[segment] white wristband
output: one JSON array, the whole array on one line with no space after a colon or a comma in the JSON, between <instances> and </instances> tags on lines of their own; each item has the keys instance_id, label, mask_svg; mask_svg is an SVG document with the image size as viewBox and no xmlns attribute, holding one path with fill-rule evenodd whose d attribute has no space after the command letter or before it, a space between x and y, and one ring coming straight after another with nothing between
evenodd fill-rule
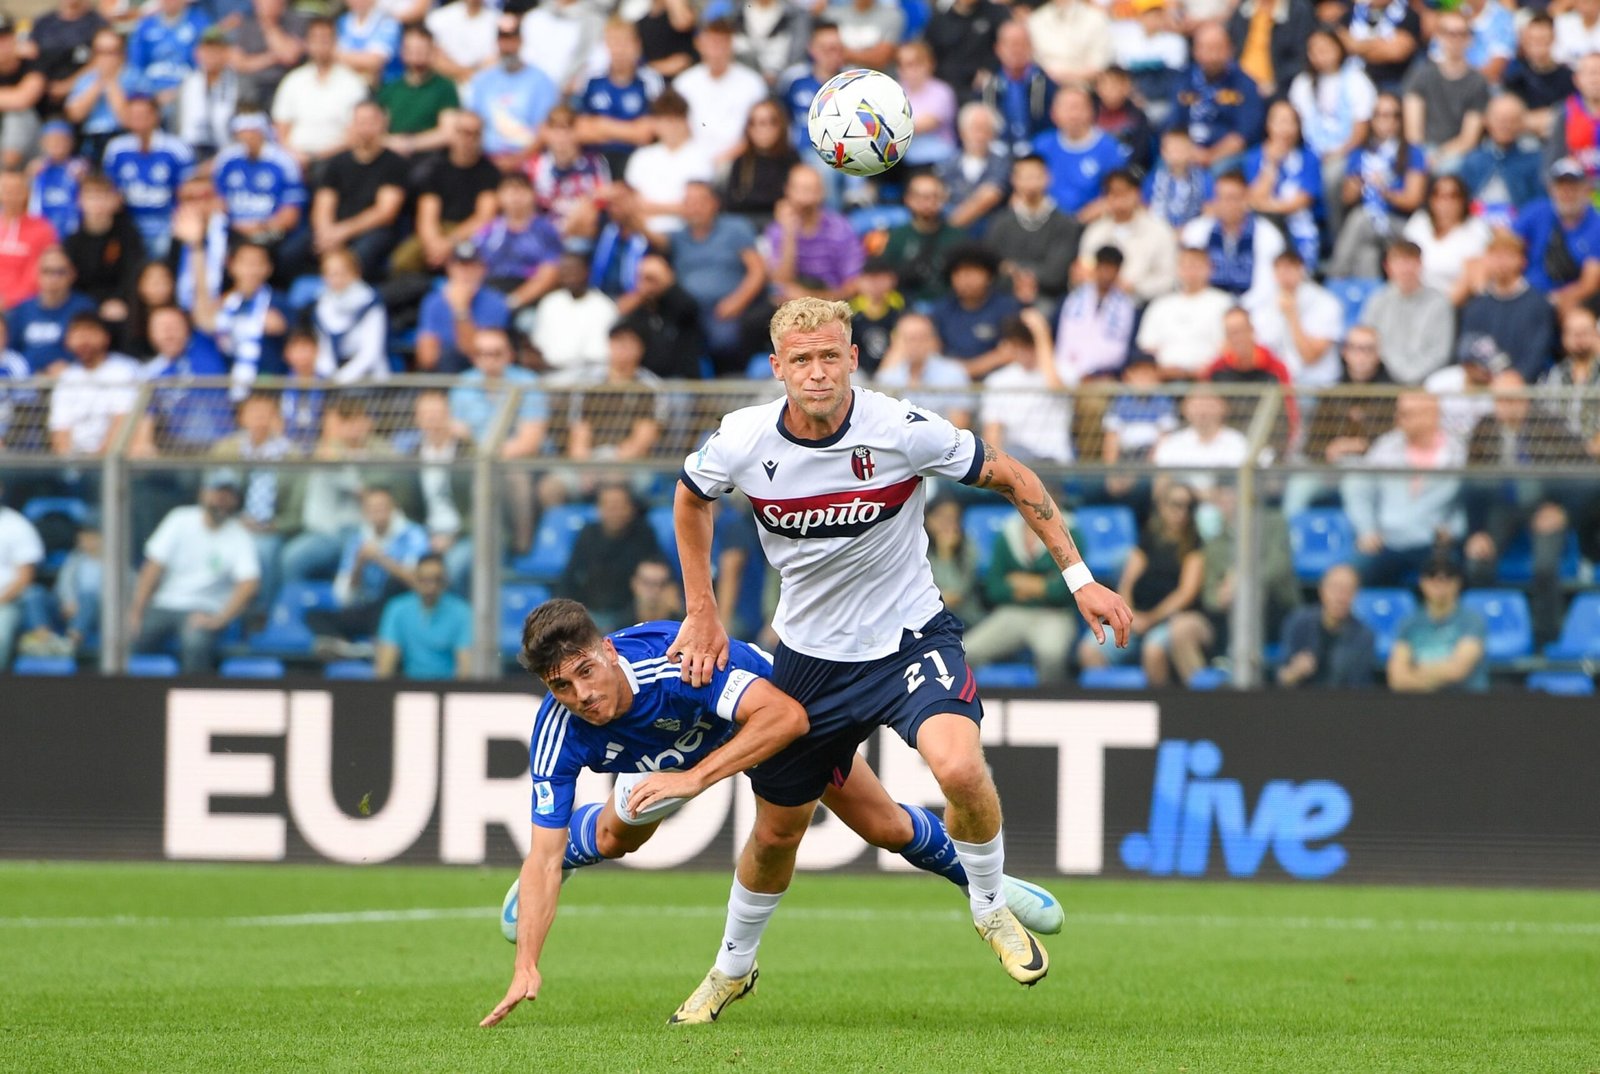
<instances>
[{"instance_id":1,"label":"white wristband","mask_svg":"<svg viewBox=\"0 0 1600 1074\"><path fill-rule=\"evenodd\" d=\"M1080 589L1094 581L1092 574L1086 563L1078 562L1067 567L1061 573L1069 588L1070 592L1075 593Z\"/></svg>"}]
</instances>

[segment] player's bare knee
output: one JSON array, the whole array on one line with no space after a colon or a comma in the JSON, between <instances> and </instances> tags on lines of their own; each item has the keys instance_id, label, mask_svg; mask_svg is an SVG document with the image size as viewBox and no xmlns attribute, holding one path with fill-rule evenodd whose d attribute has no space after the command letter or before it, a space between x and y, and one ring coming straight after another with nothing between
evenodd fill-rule
<instances>
[{"instance_id":1,"label":"player's bare knee","mask_svg":"<svg viewBox=\"0 0 1600 1074\"><path fill-rule=\"evenodd\" d=\"M980 752L975 751L941 759L933 768L933 772L946 799L954 804L969 803L993 793L993 784L986 765Z\"/></svg>"}]
</instances>

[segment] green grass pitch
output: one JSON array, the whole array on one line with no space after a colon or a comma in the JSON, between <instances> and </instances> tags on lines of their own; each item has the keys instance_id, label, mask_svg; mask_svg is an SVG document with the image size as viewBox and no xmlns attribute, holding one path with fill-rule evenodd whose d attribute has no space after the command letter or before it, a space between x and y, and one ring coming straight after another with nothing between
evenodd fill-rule
<instances>
[{"instance_id":1,"label":"green grass pitch","mask_svg":"<svg viewBox=\"0 0 1600 1074\"><path fill-rule=\"evenodd\" d=\"M1070 913L1065 931L1050 940L1051 975L1032 991L1013 985L972 932L957 891L935 878L802 875L766 934L760 990L707 1028L668 1030L663 1021L704 974L719 938L727 875L637 873L606 865L575 878L543 961L544 994L493 1031L475 1028L508 985L512 950L499 936L494 917L509 870L0 863L0 1071L371 1071L620 1072L1061 1071L1600 1072L1600 894L1083 881L1055 885Z\"/></svg>"}]
</instances>

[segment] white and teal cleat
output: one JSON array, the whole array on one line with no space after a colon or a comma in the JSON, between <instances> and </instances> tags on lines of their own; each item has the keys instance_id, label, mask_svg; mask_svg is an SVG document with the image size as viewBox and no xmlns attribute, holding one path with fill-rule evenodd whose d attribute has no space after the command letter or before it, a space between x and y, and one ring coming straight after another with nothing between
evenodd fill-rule
<instances>
[{"instance_id":1,"label":"white and teal cleat","mask_svg":"<svg viewBox=\"0 0 1600 1074\"><path fill-rule=\"evenodd\" d=\"M520 877L512 883L503 900L499 921L501 934L508 942L515 944L517 940ZM562 880L563 886L576 870L563 868Z\"/></svg>"},{"instance_id":2,"label":"white and teal cleat","mask_svg":"<svg viewBox=\"0 0 1600 1074\"><path fill-rule=\"evenodd\" d=\"M1007 904L1024 927L1035 934L1052 935L1060 932L1064 924L1064 911L1060 902L1050 892L1039 886L1005 874L1003 878L1003 890Z\"/></svg>"}]
</instances>

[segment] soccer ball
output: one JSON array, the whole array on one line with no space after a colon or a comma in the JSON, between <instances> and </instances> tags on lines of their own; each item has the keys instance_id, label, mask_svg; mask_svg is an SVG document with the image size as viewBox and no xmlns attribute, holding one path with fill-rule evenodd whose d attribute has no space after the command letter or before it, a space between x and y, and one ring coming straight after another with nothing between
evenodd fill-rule
<instances>
[{"instance_id":1,"label":"soccer ball","mask_svg":"<svg viewBox=\"0 0 1600 1074\"><path fill-rule=\"evenodd\" d=\"M808 115L808 131L812 147L829 166L857 177L883 173L899 162L912 138L913 117L907 96L898 82L883 73L867 69L851 69L838 74L823 84L812 100Z\"/></svg>"}]
</instances>

